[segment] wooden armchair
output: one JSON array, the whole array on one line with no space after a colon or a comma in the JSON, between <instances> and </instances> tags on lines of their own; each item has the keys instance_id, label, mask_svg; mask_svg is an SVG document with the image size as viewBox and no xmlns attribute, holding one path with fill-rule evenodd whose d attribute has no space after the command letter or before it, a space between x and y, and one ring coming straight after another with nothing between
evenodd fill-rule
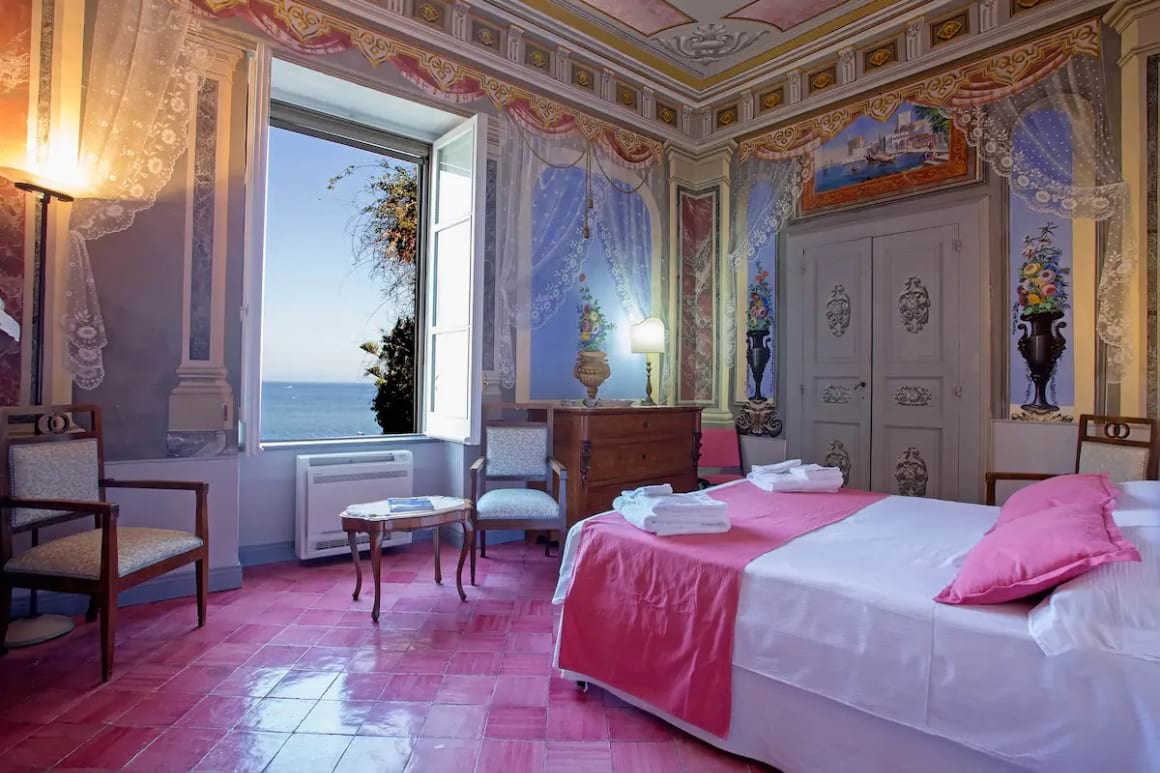
<instances>
[{"instance_id":1,"label":"wooden armchair","mask_svg":"<svg viewBox=\"0 0 1160 773\"><path fill-rule=\"evenodd\" d=\"M545 421L511 421L489 420L484 422L481 444L482 454L471 467L471 495L475 506L472 513L472 522L477 533L481 557L486 557L486 530L517 529L566 532L566 507L567 473L564 467L551 456L551 417L550 412ZM524 488L498 488L487 490L488 481L523 482ZM471 578L475 580L475 549L471 554ZM531 482L543 483L545 490L525 487ZM545 554L550 556L550 540L546 540Z\"/></svg>"},{"instance_id":2,"label":"wooden armchair","mask_svg":"<svg viewBox=\"0 0 1160 773\"><path fill-rule=\"evenodd\" d=\"M0 648L7 630L14 587L90 595L88 622L100 615L102 680L108 681L112 673L118 593L191 562L195 562L198 626L204 626L206 614L208 539L207 484L202 482L109 480L105 478L100 409L92 404L0 408ZM195 496L195 532L153 528L118 527L118 505L104 500L107 488L143 488L193 492ZM85 517L93 517L96 528L45 542L39 541L39 529ZM14 556L14 536L28 531L33 546Z\"/></svg>"},{"instance_id":3,"label":"wooden armchair","mask_svg":"<svg viewBox=\"0 0 1160 773\"><path fill-rule=\"evenodd\" d=\"M1160 463L1160 439L1156 420L1151 419L1083 414L1079 418L1075 468L1074 473L1108 473L1112 480L1118 482L1130 480L1155 479ZM1045 473L987 472L985 476L986 488L986 503L993 506L996 502L996 483L1000 481L1037 481L1047 479L1057 474Z\"/></svg>"}]
</instances>

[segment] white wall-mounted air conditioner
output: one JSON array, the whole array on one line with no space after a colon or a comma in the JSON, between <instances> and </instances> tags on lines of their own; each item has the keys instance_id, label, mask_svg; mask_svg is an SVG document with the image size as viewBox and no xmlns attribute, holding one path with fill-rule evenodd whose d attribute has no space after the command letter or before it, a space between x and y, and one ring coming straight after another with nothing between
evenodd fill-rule
<instances>
[{"instance_id":1,"label":"white wall-mounted air conditioner","mask_svg":"<svg viewBox=\"0 0 1160 773\"><path fill-rule=\"evenodd\" d=\"M301 560L350 553L348 537L341 527L340 514L351 504L370 502L393 497L410 497L413 492L413 456L410 451L301 455L296 457L297 472L296 521L296 554ZM411 533L394 533L382 542L385 547L411 543ZM360 550L368 548L368 534L360 533L357 538Z\"/></svg>"}]
</instances>

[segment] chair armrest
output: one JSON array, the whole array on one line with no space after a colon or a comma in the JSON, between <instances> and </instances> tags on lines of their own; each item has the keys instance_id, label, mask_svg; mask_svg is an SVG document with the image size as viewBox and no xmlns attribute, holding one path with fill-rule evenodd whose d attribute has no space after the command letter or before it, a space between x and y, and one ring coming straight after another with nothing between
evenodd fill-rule
<instances>
[{"instance_id":1,"label":"chair armrest","mask_svg":"<svg viewBox=\"0 0 1160 773\"><path fill-rule=\"evenodd\" d=\"M1037 473L1015 472L985 472L986 490L986 504L991 506L995 505L996 495L996 482L1001 480L1008 481L1042 481L1056 476L1062 473Z\"/></svg>"},{"instance_id":2,"label":"chair armrest","mask_svg":"<svg viewBox=\"0 0 1160 773\"><path fill-rule=\"evenodd\" d=\"M197 481L151 480L133 480L101 479L100 484L108 488L129 488L171 490L185 490L197 492L208 491L208 483Z\"/></svg>"},{"instance_id":3,"label":"chair armrest","mask_svg":"<svg viewBox=\"0 0 1160 773\"><path fill-rule=\"evenodd\" d=\"M200 481L154 480L131 480L101 479L100 483L107 488L138 489L181 491L191 491L196 494L195 517L195 533L207 546L209 541L208 530L208 483Z\"/></svg>"},{"instance_id":4,"label":"chair armrest","mask_svg":"<svg viewBox=\"0 0 1160 773\"><path fill-rule=\"evenodd\" d=\"M549 458L548 462L550 469L554 472L556 480L555 491L555 497L559 506L559 513L561 528L562 531L566 531L567 519L567 470L559 461L554 458ZM563 546L564 534L561 534L561 550Z\"/></svg>"},{"instance_id":5,"label":"chair armrest","mask_svg":"<svg viewBox=\"0 0 1160 773\"><path fill-rule=\"evenodd\" d=\"M482 489L481 482L486 470L486 456L481 456L470 466L470 475L471 497L473 502L477 503Z\"/></svg>"}]
</instances>

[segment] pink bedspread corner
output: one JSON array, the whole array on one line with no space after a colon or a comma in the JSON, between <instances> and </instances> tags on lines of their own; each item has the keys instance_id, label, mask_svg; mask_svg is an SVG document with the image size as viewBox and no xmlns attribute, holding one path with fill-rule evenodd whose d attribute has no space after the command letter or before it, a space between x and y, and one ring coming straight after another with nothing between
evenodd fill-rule
<instances>
[{"instance_id":1,"label":"pink bedspread corner","mask_svg":"<svg viewBox=\"0 0 1160 773\"><path fill-rule=\"evenodd\" d=\"M590 520L584 526L570 590L563 606L558 666L598 680L648 702L671 715L724 739L729 734L733 638L743 570L750 561L808 532L843 519L887 495L845 489L833 494L769 493L747 482L710 491L712 497L728 503L732 528L724 534L660 538L640 530L613 512Z\"/></svg>"}]
</instances>

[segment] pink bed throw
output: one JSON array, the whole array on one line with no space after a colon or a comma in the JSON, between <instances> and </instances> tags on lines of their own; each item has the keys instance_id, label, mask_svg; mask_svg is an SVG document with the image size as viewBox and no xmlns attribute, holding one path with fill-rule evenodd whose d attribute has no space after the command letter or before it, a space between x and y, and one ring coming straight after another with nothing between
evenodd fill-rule
<instances>
[{"instance_id":1,"label":"pink bed throw","mask_svg":"<svg viewBox=\"0 0 1160 773\"><path fill-rule=\"evenodd\" d=\"M745 482L710 492L713 497L728 503L732 528L724 534L658 537L632 526L614 512L589 520L583 529L571 586L564 603L558 667L589 676L648 702L671 715L724 739L730 724L732 651L742 574L746 565L757 557L811 531L843 519L887 495L844 489L836 493L771 493Z\"/></svg>"}]
</instances>

